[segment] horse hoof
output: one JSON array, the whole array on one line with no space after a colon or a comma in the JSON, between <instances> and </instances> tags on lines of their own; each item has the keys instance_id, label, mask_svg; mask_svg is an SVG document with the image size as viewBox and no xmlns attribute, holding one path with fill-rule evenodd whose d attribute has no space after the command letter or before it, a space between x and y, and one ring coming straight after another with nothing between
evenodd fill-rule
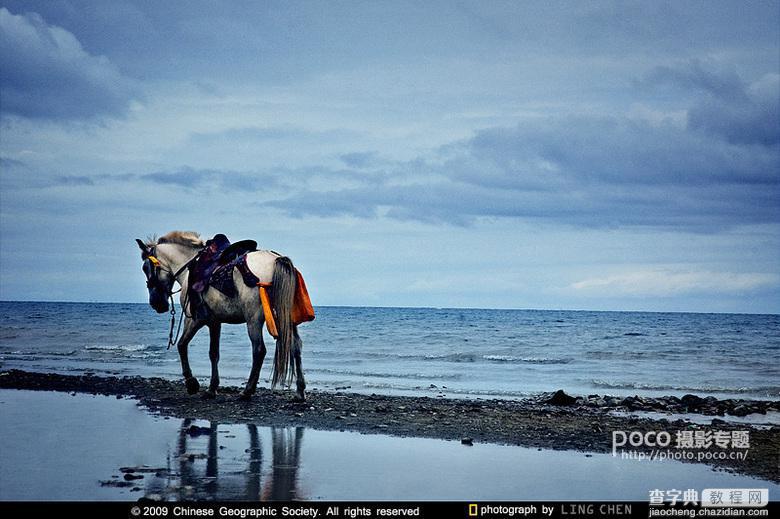
<instances>
[{"instance_id":1,"label":"horse hoof","mask_svg":"<svg viewBox=\"0 0 780 519\"><path fill-rule=\"evenodd\" d=\"M293 397L293 402L299 403L303 403L307 400L306 399L304 394L299 394L295 393L297 394Z\"/></svg>"},{"instance_id":2,"label":"horse hoof","mask_svg":"<svg viewBox=\"0 0 780 519\"><path fill-rule=\"evenodd\" d=\"M251 400L252 394L250 393L245 392L241 392L238 397L238 400L241 401L246 402Z\"/></svg>"},{"instance_id":3,"label":"horse hoof","mask_svg":"<svg viewBox=\"0 0 780 519\"><path fill-rule=\"evenodd\" d=\"M201 398L205 400L209 400L217 398L216 397L217 393L215 390L209 389L202 393Z\"/></svg>"},{"instance_id":4,"label":"horse hoof","mask_svg":"<svg viewBox=\"0 0 780 519\"><path fill-rule=\"evenodd\" d=\"M197 394L200 388L199 383L196 378L190 377L185 380L186 389L188 394L191 395Z\"/></svg>"}]
</instances>

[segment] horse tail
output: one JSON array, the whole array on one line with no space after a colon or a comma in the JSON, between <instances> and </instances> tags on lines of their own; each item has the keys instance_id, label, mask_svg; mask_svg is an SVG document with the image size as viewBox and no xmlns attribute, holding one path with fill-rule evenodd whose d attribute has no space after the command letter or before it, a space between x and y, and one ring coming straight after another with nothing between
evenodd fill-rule
<instances>
[{"instance_id":1,"label":"horse tail","mask_svg":"<svg viewBox=\"0 0 780 519\"><path fill-rule=\"evenodd\" d=\"M297 278L296 271L291 260L287 257L282 256L275 260L272 282L273 295L272 300L278 334L276 341L274 364L272 379L272 389L280 382L288 385L292 383L294 360L293 342L294 338L294 325L292 321L292 311L296 289Z\"/></svg>"}]
</instances>

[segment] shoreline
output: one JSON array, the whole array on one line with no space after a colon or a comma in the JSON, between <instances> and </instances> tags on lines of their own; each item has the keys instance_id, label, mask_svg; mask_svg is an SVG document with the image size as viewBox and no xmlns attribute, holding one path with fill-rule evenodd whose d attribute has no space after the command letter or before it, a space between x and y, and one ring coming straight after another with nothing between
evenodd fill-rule
<instances>
[{"instance_id":1,"label":"shoreline","mask_svg":"<svg viewBox=\"0 0 780 519\"><path fill-rule=\"evenodd\" d=\"M749 424L724 421L719 415L728 414L735 416L780 411L780 401L726 400L694 397L624 398L596 395L575 398L562 393L546 394L523 400L478 400L378 395L311 390L305 403L293 402L291 391L273 391L261 387L250 402L237 401L239 387L224 387L215 400L203 400L199 395L187 396L183 383L156 378L130 377L106 377L90 375L64 375L11 370L0 372L0 388L96 394L136 398L139 404L156 414L173 417L210 420L221 423L253 423L283 426L302 426L314 429L462 441L466 443L488 443L556 450L579 451L589 453L610 453L612 449L612 431L667 431L674 440L676 431L749 431L750 446L744 460L718 459L696 462L729 471L780 483L777 461L780 451L780 426L756 427ZM699 424L680 419L660 419L612 414L616 411L687 412L711 418L710 424ZM712 446L709 450L718 453L718 447Z\"/></svg>"}]
</instances>

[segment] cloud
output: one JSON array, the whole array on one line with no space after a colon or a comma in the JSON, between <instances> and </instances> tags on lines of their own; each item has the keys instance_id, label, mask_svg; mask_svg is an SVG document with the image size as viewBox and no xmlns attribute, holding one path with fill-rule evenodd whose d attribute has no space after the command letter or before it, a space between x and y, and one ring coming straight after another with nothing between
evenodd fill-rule
<instances>
[{"instance_id":1,"label":"cloud","mask_svg":"<svg viewBox=\"0 0 780 519\"><path fill-rule=\"evenodd\" d=\"M666 65L656 67L646 76L646 81L651 83L675 85L684 89L696 89L727 101L747 101L746 85L734 69L715 71L712 65L705 65L701 60L695 59L685 63L677 64L672 66Z\"/></svg>"},{"instance_id":2,"label":"cloud","mask_svg":"<svg viewBox=\"0 0 780 519\"><path fill-rule=\"evenodd\" d=\"M345 165L355 168L364 168L372 166L376 164L378 160L378 154L375 152L353 152L340 155L339 158Z\"/></svg>"},{"instance_id":3,"label":"cloud","mask_svg":"<svg viewBox=\"0 0 780 519\"><path fill-rule=\"evenodd\" d=\"M122 75L118 68L106 58L89 54L73 34L60 27L47 24L43 18L35 13L16 15L4 8L0 8L0 62L4 71L0 75L0 89L3 101L2 113L34 119L65 120L80 120L106 116L120 116L126 113L133 99L140 96L132 81Z\"/></svg>"},{"instance_id":4,"label":"cloud","mask_svg":"<svg viewBox=\"0 0 780 519\"><path fill-rule=\"evenodd\" d=\"M604 227L650 226L710 230L751 223L777 223L780 212L780 154L777 147L739 145L670 124L658 124L621 117L583 116L537 119L510 127L498 127L478 131L472 138L443 147L433 159L391 164L377 182L341 189L303 190L289 197L267 203L292 215L379 217L466 225L481 217L503 217L539 220L575 226Z\"/></svg>"},{"instance_id":5,"label":"cloud","mask_svg":"<svg viewBox=\"0 0 780 519\"><path fill-rule=\"evenodd\" d=\"M279 178L270 174L257 172L253 173L211 169L198 169L183 167L177 170L158 172L132 176L142 182L168 186L180 187L190 189L209 189L252 192L253 191L272 189L280 186Z\"/></svg>"},{"instance_id":6,"label":"cloud","mask_svg":"<svg viewBox=\"0 0 780 519\"><path fill-rule=\"evenodd\" d=\"M88 176L78 175L70 175L68 176L60 176L55 179L55 183L58 185L73 186L90 186L94 185L94 180Z\"/></svg>"},{"instance_id":7,"label":"cloud","mask_svg":"<svg viewBox=\"0 0 780 519\"><path fill-rule=\"evenodd\" d=\"M729 142L737 144L757 144L767 146L777 146L780 142L780 74L770 73L749 84L743 80L734 70L719 70L698 60L693 60L686 63L669 66L656 67L645 79L645 83L651 85L670 85L685 91L700 94L694 104L689 108L687 120L689 128L724 138Z\"/></svg>"},{"instance_id":8,"label":"cloud","mask_svg":"<svg viewBox=\"0 0 780 519\"><path fill-rule=\"evenodd\" d=\"M342 131L314 131L291 126L267 127L247 126L230 128L220 131L203 133L197 132L190 135L189 139L191 143L198 145L207 145L216 142L224 142L234 144L238 142L245 142L256 143L262 141L280 141L293 140L300 141L304 139L315 141L332 140L336 138L353 136L352 132Z\"/></svg>"},{"instance_id":9,"label":"cloud","mask_svg":"<svg viewBox=\"0 0 780 519\"><path fill-rule=\"evenodd\" d=\"M780 217L780 150L778 102L780 95L780 76L773 72L748 82L733 70L698 60L653 68L639 84L653 93L673 86L678 106L670 107L677 117L645 117L635 111L602 113L594 111L523 118L515 125L482 128L466 139L455 141L408 162L377 161L374 154L353 153L339 156L345 164L358 168L373 167L382 174L346 187L328 185L319 189L305 187L287 197L266 203L293 216L351 216L468 225L482 218L512 218L582 227L655 227L710 232L751 224L779 223Z\"/></svg>"},{"instance_id":10,"label":"cloud","mask_svg":"<svg viewBox=\"0 0 780 519\"><path fill-rule=\"evenodd\" d=\"M27 167L25 163L21 161L14 159L0 156L0 168L4 169L21 168L25 168Z\"/></svg>"},{"instance_id":11,"label":"cloud","mask_svg":"<svg viewBox=\"0 0 780 519\"><path fill-rule=\"evenodd\" d=\"M780 285L780 276L775 274L755 273L705 272L662 270L644 270L604 277L590 278L574 283L569 287L575 291L591 295L596 294L606 297L619 296L646 296L667 297L691 294L708 293L745 293L763 289L776 288Z\"/></svg>"}]
</instances>

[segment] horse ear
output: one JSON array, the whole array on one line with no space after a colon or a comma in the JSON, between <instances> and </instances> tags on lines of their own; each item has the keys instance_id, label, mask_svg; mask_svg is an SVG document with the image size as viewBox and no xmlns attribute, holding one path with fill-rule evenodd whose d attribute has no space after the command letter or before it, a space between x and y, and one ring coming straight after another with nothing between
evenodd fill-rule
<instances>
[{"instance_id":1,"label":"horse ear","mask_svg":"<svg viewBox=\"0 0 780 519\"><path fill-rule=\"evenodd\" d=\"M147 245L141 240L140 239L136 239L136 241L138 245L142 252L143 257L144 256L148 255L149 251L149 249Z\"/></svg>"}]
</instances>

